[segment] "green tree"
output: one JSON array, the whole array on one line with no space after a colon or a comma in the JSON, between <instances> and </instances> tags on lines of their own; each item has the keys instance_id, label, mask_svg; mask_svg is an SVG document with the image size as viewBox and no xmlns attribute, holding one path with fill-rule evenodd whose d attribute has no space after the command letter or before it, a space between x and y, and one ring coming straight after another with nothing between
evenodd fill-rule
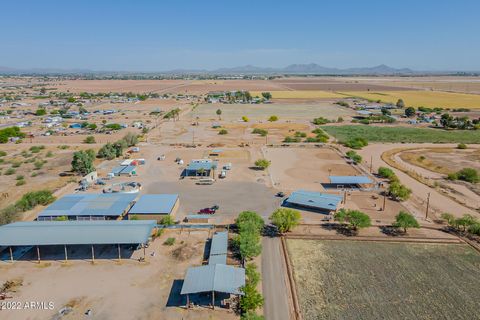
<instances>
[{"instance_id":1,"label":"green tree","mask_svg":"<svg viewBox=\"0 0 480 320\"><path fill-rule=\"evenodd\" d=\"M407 117L411 117L415 115L416 111L415 112L415 108L411 107L409 107L405 109L405 114Z\"/></svg>"},{"instance_id":2,"label":"green tree","mask_svg":"<svg viewBox=\"0 0 480 320\"><path fill-rule=\"evenodd\" d=\"M396 105L397 108L403 108L405 107L405 103L404 103L403 99L398 99Z\"/></svg>"},{"instance_id":3,"label":"green tree","mask_svg":"<svg viewBox=\"0 0 480 320\"><path fill-rule=\"evenodd\" d=\"M251 284L246 284L245 286L241 288L241 290L244 294L240 299L240 306L243 312L247 313L253 311L254 311L260 307L263 306L264 300L262 295L256 290L256 286L255 286Z\"/></svg>"},{"instance_id":4,"label":"green tree","mask_svg":"<svg viewBox=\"0 0 480 320\"><path fill-rule=\"evenodd\" d=\"M83 142L87 144L92 144L96 143L95 137L90 135L86 137Z\"/></svg>"},{"instance_id":5,"label":"green tree","mask_svg":"<svg viewBox=\"0 0 480 320\"><path fill-rule=\"evenodd\" d=\"M107 143L100 148L97 154L97 157L102 158L109 160L111 160L115 158L116 156L116 150L113 144L109 143Z\"/></svg>"},{"instance_id":6,"label":"green tree","mask_svg":"<svg viewBox=\"0 0 480 320\"><path fill-rule=\"evenodd\" d=\"M442 219L446 221L449 226L454 227L455 225L455 218L452 214L448 213L442 213L441 216Z\"/></svg>"},{"instance_id":7,"label":"green tree","mask_svg":"<svg viewBox=\"0 0 480 320\"><path fill-rule=\"evenodd\" d=\"M406 201L410 196L412 191L408 188L397 181L394 181L390 183L389 189L388 191L391 197L392 196L395 200Z\"/></svg>"},{"instance_id":8,"label":"green tree","mask_svg":"<svg viewBox=\"0 0 480 320\"><path fill-rule=\"evenodd\" d=\"M393 225L394 227L403 229L404 233L406 233L408 228L419 228L420 226L418 222L415 217L411 214L407 212L403 211L400 211L396 217L396 220Z\"/></svg>"},{"instance_id":9,"label":"green tree","mask_svg":"<svg viewBox=\"0 0 480 320\"><path fill-rule=\"evenodd\" d=\"M96 170L95 169L93 162L95 157L94 151L92 150L88 150L86 151L80 151L74 152L72 162L71 161L72 171L73 171L79 174L84 175L88 174Z\"/></svg>"},{"instance_id":10,"label":"green tree","mask_svg":"<svg viewBox=\"0 0 480 320\"><path fill-rule=\"evenodd\" d=\"M269 122L273 122L278 121L278 116L274 115L273 115L269 117L268 120Z\"/></svg>"},{"instance_id":11,"label":"green tree","mask_svg":"<svg viewBox=\"0 0 480 320\"><path fill-rule=\"evenodd\" d=\"M245 269L245 273L247 280L248 283L254 285L252 286L257 286L261 278L260 275L257 270L257 266L253 263L248 263L250 264L247 264Z\"/></svg>"},{"instance_id":12,"label":"green tree","mask_svg":"<svg viewBox=\"0 0 480 320\"><path fill-rule=\"evenodd\" d=\"M379 167L378 170L378 175L383 178L390 179L396 176L393 170L389 168L385 167Z\"/></svg>"},{"instance_id":13,"label":"green tree","mask_svg":"<svg viewBox=\"0 0 480 320\"><path fill-rule=\"evenodd\" d=\"M464 214L461 218L456 219L455 224L456 222L456 225L463 227L463 231L467 231L466 230L469 226L473 225L478 222L477 221L472 215L468 214Z\"/></svg>"},{"instance_id":14,"label":"green tree","mask_svg":"<svg viewBox=\"0 0 480 320\"><path fill-rule=\"evenodd\" d=\"M348 223L350 228L354 230L359 230L357 229L365 228L371 226L371 221L370 217L366 214L358 210L353 210L341 209L334 215L335 221L342 223Z\"/></svg>"},{"instance_id":15,"label":"green tree","mask_svg":"<svg viewBox=\"0 0 480 320\"><path fill-rule=\"evenodd\" d=\"M262 92L261 94L264 99L267 100L269 100L273 97L272 96L270 92Z\"/></svg>"},{"instance_id":16,"label":"green tree","mask_svg":"<svg viewBox=\"0 0 480 320\"><path fill-rule=\"evenodd\" d=\"M252 211L244 211L239 214L239 215L235 222L240 232L241 233L246 230L250 229L252 225L254 230L255 229L258 234L260 234L264 226L264 221L262 217L257 213Z\"/></svg>"},{"instance_id":17,"label":"green tree","mask_svg":"<svg viewBox=\"0 0 480 320\"><path fill-rule=\"evenodd\" d=\"M42 116L46 115L47 112L46 111L44 108L38 108L36 111L36 116Z\"/></svg>"},{"instance_id":18,"label":"green tree","mask_svg":"<svg viewBox=\"0 0 480 320\"><path fill-rule=\"evenodd\" d=\"M161 225L170 226L175 224L175 221L171 215L168 215L164 217L160 220L160 223Z\"/></svg>"},{"instance_id":19,"label":"green tree","mask_svg":"<svg viewBox=\"0 0 480 320\"><path fill-rule=\"evenodd\" d=\"M217 117L218 115L219 120L221 120L222 110L221 109L217 109L216 111Z\"/></svg>"},{"instance_id":20,"label":"green tree","mask_svg":"<svg viewBox=\"0 0 480 320\"><path fill-rule=\"evenodd\" d=\"M346 156L350 159L356 164L361 163L362 159L362 157L354 151L353 150L349 150L351 151L346 152Z\"/></svg>"},{"instance_id":21,"label":"green tree","mask_svg":"<svg viewBox=\"0 0 480 320\"><path fill-rule=\"evenodd\" d=\"M130 132L126 134L122 139L123 140L126 142L127 146L127 147L131 147L136 145L137 143L138 145L138 135Z\"/></svg>"},{"instance_id":22,"label":"green tree","mask_svg":"<svg viewBox=\"0 0 480 320\"><path fill-rule=\"evenodd\" d=\"M261 315L257 315L254 311L250 311L241 315L241 320L265 320L264 316Z\"/></svg>"},{"instance_id":23,"label":"green tree","mask_svg":"<svg viewBox=\"0 0 480 320\"><path fill-rule=\"evenodd\" d=\"M255 161L255 166L261 169L261 170L265 170L266 169L270 166L271 162L269 160L265 159L259 159Z\"/></svg>"},{"instance_id":24,"label":"green tree","mask_svg":"<svg viewBox=\"0 0 480 320\"><path fill-rule=\"evenodd\" d=\"M270 219L274 225L278 228L278 230L282 233L288 232L298 225L301 219L301 215L299 211L293 209L287 208L280 208L275 210L270 217Z\"/></svg>"},{"instance_id":25,"label":"green tree","mask_svg":"<svg viewBox=\"0 0 480 320\"><path fill-rule=\"evenodd\" d=\"M262 247L260 241L260 236L255 232L250 231L248 232L241 232L238 236L237 240L241 257L246 260L250 259L257 256L261 253Z\"/></svg>"}]
</instances>

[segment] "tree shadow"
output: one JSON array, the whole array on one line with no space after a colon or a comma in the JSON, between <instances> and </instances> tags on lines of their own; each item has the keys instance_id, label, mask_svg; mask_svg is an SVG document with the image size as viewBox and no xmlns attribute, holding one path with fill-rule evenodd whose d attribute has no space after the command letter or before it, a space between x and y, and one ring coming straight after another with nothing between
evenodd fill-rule
<instances>
[{"instance_id":1,"label":"tree shadow","mask_svg":"<svg viewBox=\"0 0 480 320\"><path fill-rule=\"evenodd\" d=\"M321 225L321 227L327 230L334 231L339 235L341 235L349 237L358 235L358 230L353 229L344 224L330 223L326 223Z\"/></svg>"},{"instance_id":2,"label":"tree shadow","mask_svg":"<svg viewBox=\"0 0 480 320\"><path fill-rule=\"evenodd\" d=\"M387 236L396 237L400 236L405 235L405 233L399 229L395 227L391 226L380 226L380 231Z\"/></svg>"}]
</instances>

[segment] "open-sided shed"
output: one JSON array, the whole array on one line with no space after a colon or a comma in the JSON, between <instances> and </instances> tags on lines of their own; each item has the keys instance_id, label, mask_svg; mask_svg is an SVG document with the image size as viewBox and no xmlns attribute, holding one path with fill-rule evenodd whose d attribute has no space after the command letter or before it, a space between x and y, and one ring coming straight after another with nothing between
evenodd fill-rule
<instances>
[{"instance_id":1,"label":"open-sided shed","mask_svg":"<svg viewBox=\"0 0 480 320\"><path fill-rule=\"evenodd\" d=\"M0 246L10 247L27 246L33 246L37 247L38 260L40 260L40 246L54 246L63 245L65 248L65 259L67 259L67 245L90 245L92 248L92 259L94 259L94 245L101 245L110 244L114 245L137 244L146 244L149 240L153 229L156 225L156 222L151 220L135 221L130 221L124 220L122 221L40 221L18 222L0 226Z\"/></svg>"}]
</instances>

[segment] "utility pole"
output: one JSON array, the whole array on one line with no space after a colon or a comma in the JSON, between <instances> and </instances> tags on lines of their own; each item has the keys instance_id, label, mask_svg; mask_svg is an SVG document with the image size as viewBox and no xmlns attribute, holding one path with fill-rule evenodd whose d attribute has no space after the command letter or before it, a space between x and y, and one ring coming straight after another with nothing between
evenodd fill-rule
<instances>
[{"instance_id":1,"label":"utility pole","mask_svg":"<svg viewBox=\"0 0 480 320\"><path fill-rule=\"evenodd\" d=\"M386 190L383 195L383 204L382 211L385 211L386 203Z\"/></svg>"},{"instance_id":2,"label":"utility pole","mask_svg":"<svg viewBox=\"0 0 480 320\"><path fill-rule=\"evenodd\" d=\"M429 207L430 195L430 191L427 196L427 203L425 215L425 220L427 220L428 216Z\"/></svg>"}]
</instances>

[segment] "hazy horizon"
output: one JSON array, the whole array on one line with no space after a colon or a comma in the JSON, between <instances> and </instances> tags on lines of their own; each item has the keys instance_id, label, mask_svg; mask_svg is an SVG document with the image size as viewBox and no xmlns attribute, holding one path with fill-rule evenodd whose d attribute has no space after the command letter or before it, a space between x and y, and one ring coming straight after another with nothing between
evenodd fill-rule
<instances>
[{"instance_id":1,"label":"hazy horizon","mask_svg":"<svg viewBox=\"0 0 480 320\"><path fill-rule=\"evenodd\" d=\"M480 2L468 0L458 2L425 0L420 2L409 0L396 3L374 0L360 2L351 0L322 3L307 1L280 3L273 1L231 1L227 3L219 1L198 2L194 1L143 1L134 3L126 1L103 1L99 3L90 0L77 3L54 0L39 2L29 0L2 4L5 12L9 12L0 20L0 28L7 31L2 35L2 49L0 53L0 66L18 69L47 68L54 69L87 69L97 71L157 72L178 69L205 69L209 70L249 65L278 68L293 64L307 64L312 63L331 68L370 67L383 64L396 68L408 68L421 71L480 71L480 44L475 39L480 26L476 13L480 11Z\"/></svg>"}]
</instances>

